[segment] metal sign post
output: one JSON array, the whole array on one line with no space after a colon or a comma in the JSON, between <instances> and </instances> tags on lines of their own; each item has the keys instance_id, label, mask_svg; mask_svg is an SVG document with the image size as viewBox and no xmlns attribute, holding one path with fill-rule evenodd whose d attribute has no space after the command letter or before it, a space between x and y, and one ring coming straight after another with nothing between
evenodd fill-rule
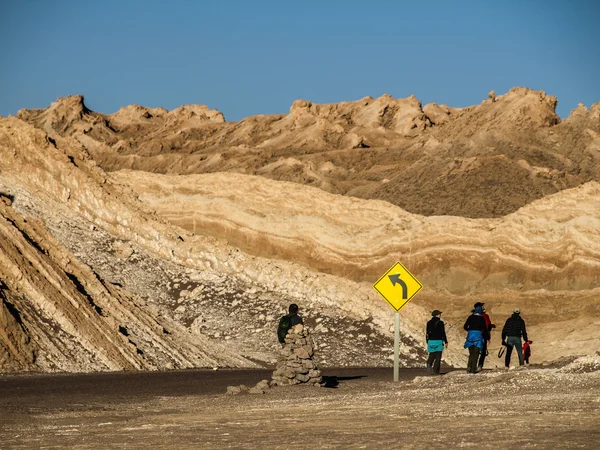
<instances>
[{"instance_id":1,"label":"metal sign post","mask_svg":"<svg viewBox=\"0 0 600 450\"><path fill-rule=\"evenodd\" d=\"M400 332L400 314L397 310L395 313L394 326L394 371L393 378L394 382L399 381L399 355L400 335L399 330Z\"/></svg>"},{"instance_id":2,"label":"metal sign post","mask_svg":"<svg viewBox=\"0 0 600 450\"><path fill-rule=\"evenodd\" d=\"M419 281L398 261L373 285L374 289L390 304L395 311L394 324L394 371L393 378L395 382L399 381L399 357L400 335L400 316L399 312L423 287Z\"/></svg>"}]
</instances>

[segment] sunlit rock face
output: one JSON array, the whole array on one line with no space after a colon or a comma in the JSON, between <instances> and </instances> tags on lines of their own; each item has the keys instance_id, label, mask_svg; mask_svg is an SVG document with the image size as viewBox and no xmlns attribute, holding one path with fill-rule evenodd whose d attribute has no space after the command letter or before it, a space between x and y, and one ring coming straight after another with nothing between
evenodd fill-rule
<instances>
[{"instance_id":1,"label":"sunlit rock face","mask_svg":"<svg viewBox=\"0 0 600 450\"><path fill-rule=\"evenodd\" d=\"M0 364L3 370L75 371L161 369L195 367L275 365L279 347L275 336L276 322L291 302L299 304L318 344L318 367L345 365L390 365L393 312L371 286L397 259L403 262L425 287L402 312L402 361L408 365L424 364L424 327L432 309L442 309L451 344L443 356L448 364L465 365L462 325L475 301L483 301L497 328L490 348L499 347L499 331L514 307L521 307L538 361L594 352L600 342L596 332L600 317L600 187L600 105L578 107L562 122L555 114L556 98L518 87L471 107L459 108L385 96L327 105L296 100L288 114L250 117L235 123L226 122L221 112L202 105L185 105L172 111L133 105L107 115L88 110L81 96L67 97L42 110L21 110L16 118L0 119L0 310Z\"/></svg>"}]
</instances>

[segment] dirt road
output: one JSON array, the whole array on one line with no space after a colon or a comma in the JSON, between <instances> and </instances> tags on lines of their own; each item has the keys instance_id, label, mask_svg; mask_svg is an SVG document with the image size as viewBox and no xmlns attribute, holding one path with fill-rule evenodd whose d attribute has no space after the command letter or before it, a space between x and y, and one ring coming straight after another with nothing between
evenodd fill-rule
<instances>
[{"instance_id":1,"label":"dirt road","mask_svg":"<svg viewBox=\"0 0 600 450\"><path fill-rule=\"evenodd\" d=\"M600 371L582 368L493 371L471 376L459 370L439 377L426 376L423 370L403 370L398 384L391 381L391 369L331 369L323 371L332 388L301 387L275 388L263 395L225 395L226 387L242 383L250 386L269 375L269 371L203 371L78 375L0 376L0 448L9 448L257 448L417 448L480 447L513 448L520 446L543 448L596 448L600 438Z\"/></svg>"}]
</instances>

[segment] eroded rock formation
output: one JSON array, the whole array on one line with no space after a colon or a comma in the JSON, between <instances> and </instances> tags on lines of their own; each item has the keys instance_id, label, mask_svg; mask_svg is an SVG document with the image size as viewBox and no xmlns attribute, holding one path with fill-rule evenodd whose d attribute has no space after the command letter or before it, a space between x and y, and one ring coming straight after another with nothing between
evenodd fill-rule
<instances>
[{"instance_id":1,"label":"eroded rock formation","mask_svg":"<svg viewBox=\"0 0 600 450\"><path fill-rule=\"evenodd\" d=\"M221 113L203 106L187 105L172 111L133 105L108 116L88 110L81 96L64 98L44 110L21 111L17 118L0 119L1 266L0 271L0 360L4 370L109 370L232 365L239 367L276 361L275 318L291 301L300 304L317 337L322 364L390 365L392 313L370 286L396 259L404 262L426 287L402 312L402 362L408 365L420 364L424 355L423 328L432 308L443 309L451 345L443 357L449 364L464 364L462 323L474 301L484 301L493 320L500 326L515 305L522 308L540 360L590 353L598 345L599 239L600 104L578 107L562 122L555 114L556 99L543 93L517 87L466 109L433 104L423 106L414 98L397 100L387 96L329 105L297 100L287 115L251 117L237 123L226 123ZM340 333L354 336L350 341L337 339Z\"/></svg>"}]
</instances>

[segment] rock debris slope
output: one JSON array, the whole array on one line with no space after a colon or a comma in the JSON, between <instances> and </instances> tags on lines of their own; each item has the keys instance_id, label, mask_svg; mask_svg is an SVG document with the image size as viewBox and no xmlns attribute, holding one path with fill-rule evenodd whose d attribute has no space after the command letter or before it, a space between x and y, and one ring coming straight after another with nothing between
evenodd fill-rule
<instances>
[{"instance_id":1,"label":"rock debris slope","mask_svg":"<svg viewBox=\"0 0 600 450\"><path fill-rule=\"evenodd\" d=\"M191 367L232 363L244 364L243 359L216 348L203 348L201 339L194 339L177 323L161 318L147 310L144 303L132 297L118 287L104 281L87 266L79 261L54 239L49 235L40 221L19 215L13 210L7 197L2 197L0 204L0 319L3 327L0 336L0 367L5 370L80 371L151 369L174 367Z\"/></svg>"}]
</instances>

